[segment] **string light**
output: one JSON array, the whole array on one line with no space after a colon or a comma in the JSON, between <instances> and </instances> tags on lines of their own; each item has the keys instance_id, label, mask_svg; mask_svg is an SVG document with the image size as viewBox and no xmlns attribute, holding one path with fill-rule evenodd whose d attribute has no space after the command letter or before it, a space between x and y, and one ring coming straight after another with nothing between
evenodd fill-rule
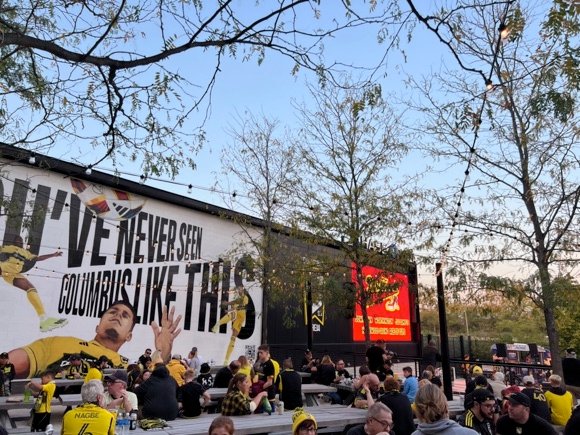
<instances>
[{"instance_id":1,"label":"string light","mask_svg":"<svg viewBox=\"0 0 580 435\"><path fill-rule=\"evenodd\" d=\"M190 184L189 183L187 193L190 194L192 193L193 186L194 185Z\"/></svg>"},{"instance_id":2,"label":"string light","mask_svg":"<svg viewBox=\"0 0 580 435\"><path fill-rule=\"evenodd\" d=\"M36 164L36 157L35 153L32 153L29 158L28 161L29 164L34 165Z\"/></svg>"},{"instance_id":3,"label":"string light","mask_svg":"<svg viewBox=\"0 0 580 435\"><path fill-rule=\"evenodd\" d=\"M85 174L87 175L91 175L92 173L92 165L88 165L85 170Z\"/></svg>"}]
</instances>

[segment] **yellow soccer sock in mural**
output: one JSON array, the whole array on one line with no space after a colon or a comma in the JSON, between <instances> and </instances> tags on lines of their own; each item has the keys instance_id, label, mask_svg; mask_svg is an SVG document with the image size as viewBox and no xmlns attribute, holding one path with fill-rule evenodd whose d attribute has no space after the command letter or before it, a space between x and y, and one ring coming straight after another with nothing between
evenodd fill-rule
<instances>
[{"instance_id":1,"label":"yellow soccer sock in mural","mask_svg":"<svg viewBox=\"0 0 580 435\"><path fill-rule=\"evenodd\" d=\"M230 341L227 349L226 354L224 361L224 365L228 365L230 363L229 359L233 351L235 344L236 338L237 337L233 336L230 339Z\"/></svg>"},{"instance_id":2,"label":"yellow soccer sock in mural","mask_svg":"<svg viewBox=\"0 0 580 435\"><path fill-rule=\"evenodd\" d=\"M39 295L36 289L35 288L31 288L26 291L27 297L32 306L33 306L39 317L41 317L45 316L45 310Z\"/></svg>"}]
</instances>

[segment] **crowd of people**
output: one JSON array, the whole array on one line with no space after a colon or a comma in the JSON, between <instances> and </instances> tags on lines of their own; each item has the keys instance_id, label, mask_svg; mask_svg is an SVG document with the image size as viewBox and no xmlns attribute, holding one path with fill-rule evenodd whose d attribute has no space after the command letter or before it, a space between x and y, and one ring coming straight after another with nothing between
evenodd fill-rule
<instances>
[{"instance_id":1,"label":"crowd of people","mask_svg":"<svg viewBox=\"0 0 580 435\"><path fill-rule=\"evenodd\" d=\"M44 431L50 422L51 401L56 391L55 377L85 380L80 390L83 404L64 415L62 434L77 434L80 427L90 428L95 433L114 433L116 413L136 413L140 418L170 421L178 418L195 418L205 410L219 413L209 429L210 435L234 434L233 421L227 417L260 413L273 413L278 406L293 411L293 434L315 433L318 427L315 418L303 410L302 393L302 375L295 370L292 358L283 359L282 366L270 355L269 345L258 346L256 362L252 364L244 354L212 374L210 366L202 361L195 346L185 358L176 353L166 362L160 352L148 349L126 369L108 369L114 364L104 355L88 364L78 353L70 355L67 366L59 372L48 370L41 373L40 382L29 382L25 387L36 396L31 431ZM402 367L402 377L393 372L392 365L395 354L387 350L384 342L379 341L368 349L366 354L367 364L359 367L358 373L349 372L341 358L334 362L328 353L317 359L310 350L306 349L299 371L309 373L312 382L328 385L342 383L353 387L326 394L329 403L348 405L367 410L366 422L346 429L348 435L372 435L385 434L408 435L436 434L445 435L517 435L556 434L555 426L565 427L565 435L580 433L580 410L574 408L575 398L565 387L560 376L552 374L547 390L530 375L524 377L522 386L515 385L500 372L493 373L488 380L480 366L472 365L464 396L465 412L456 419L450 418L447 399L444 395L439 371L435 369L438 359L435 346L426 364L423 360L420 376L415 376L411 366ZM0 362L2 394L9 394L14 370L6 353L1 353ZM224 398L213 402L208 391L211 387L228 389Z\"/></svg>"}]
</instances>

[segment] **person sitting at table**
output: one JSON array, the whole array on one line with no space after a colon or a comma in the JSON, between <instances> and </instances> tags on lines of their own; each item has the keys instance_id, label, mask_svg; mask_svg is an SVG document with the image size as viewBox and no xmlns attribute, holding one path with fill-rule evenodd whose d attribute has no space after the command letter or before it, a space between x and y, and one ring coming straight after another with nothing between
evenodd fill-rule
<instances>
[{"instance_id":1,"label":"person sitting at table","mask_svg":"<svg viewBox=\"0 0 580 435\"><path fill-rule=\"evenodd\" d=\"M414 434L420 435L427 434L433 434L474 435L478 435L474 430L460 426L456 421L449 419L449 412L447 399L439 387L433 384L429 383L418 389L414 403L416 409L416 413L419 423Z\"/></svg>"},{"instance_id":2,"label":"person sitting at table","mask_svg":"<svg viewBox=\"0 0 580 435\"><path fill-rule=\"evenodd\" d=\"M142 414L144 418L159 418L170 421L177 417L179 409L177 399L177 383L170 375L168 370L162 362L157 362L153 371L149 379L138 386L135 390L137 396L140 404L142 404ZM158 360L153 356L153 361Z\"/></svg>"},{"instance_id":3,"label":"person sitting at table","mask_svg":"<svg viewBox=\"0 0 580 435\"><path fill-rule=\"evenodd\" d=\"M318 375L317 379L319 384L330 386L331 383L333 383L336 376L335 366L329 354L325 354L322 359L320 364L318 367ZM332 404L342 404L342 399L337 392L329 392L325 394L330 400Z\"/></svg>"},{"instance_id":4,"label":"person sitting at table","mask_svg":"<svg viewBox=\"0 0 580 435\"><path fill-rule=\"evenodd\" d=\"M51 419L51 402L56 390L56 385L54 381L54 372L50 370L47 370L40 375L41 383L39 383L32 381L28 383L26 387L32 390L32 391L36 396L35 406L34 404L31 428L31 432L44 432Z\"/></svg>"},{"instance_id":5,"label":"person sitting at table","mask_svg":"<svg viewBox=\"0 0 580 435\"><path fill-rule=\"evenodd\" d=\"M294 412L292 416L292 435L304 435L313 433L316 434L317 432L317 424L316 420L312 414L306 412L301 408L297 408Z\"/></svg>"},{"instance_id":6,"label":"person sitting at table","mask_svg":"<svg viewBox=\"0 0 580 435\"><path fill-rule=\"evenodd\" d=\"M279 393L279 400L284 401L284 409L292 410L303 406L302 395L302 380L300 374L293 370L293 362L291 358L286 358L283 362L283 369L278 376L276 382L276 389Z\"/></svg>"},{"instance_id":7,"label":"person sitting at table","mask_svg":"<svg viewBox=\"0 0 580 435\"><path fill-rule=\"evenodd\" d=\"M124 370L120 369L105 377L105 382L107 387L107 391L104 395L104 406L108 409L115 409L122 412L128 412L138 409L138 399L135 393L128 391L127 390L128 379L127 374Z\"/></svg>"},{"instance_id":8,"label":"person sitting at table","mask_svg":"<svg viewBox=\"0 0 580 435\"><path fill-rule=\"evenodd\" d=\"M235 431L234 424L231 418L223 416L215 418L212 422L208 430L208 435L234 435Z\"/></svg>"},{"instance_id":9,"label":"person sitting at table","mask_svg":"<svg viewBox=\"0 0 580 435\"><path fill-rule=\"evenodd\" d=\"M60 376L64 379L79 379L84 378L87 374L90 368L90 364L82 359L79 354L71 354L68 360L70 364L61 371Z\"/></svg>"},{"instance_id":10,"label":"person sitting at table","mask_svg":"<svg viewBox=\"0 0 580 435\"><path fill-rule=\"evenodd\" d=\"M263 391L259 393L252 399L249 396L251 384L250 379L244 374L238 373L231 380L225 397L222 403L221 414L227 416L247 415L254 412L262 402L263 398L267 397L267 392Z\"/></svg>"},{"instance_id":11,"label":"person sitting at table","mask_svg":"<svg viewBox=\"0 0 580 435\"><path fill-rule=\"evenodd\" d=\"M245 355L241 355L237 358L240 363L240 367L238 371L238 373L243 373L247 375L250 379L254 379L255 373L253 367L250 363L248 359Z\"/></svg>"},{"instance_id":12,"label":"person sitting at table","mask_svg":"<svg viewBox=\"0 0 580 435\"><path fill-rule=\"evenodd\" d=\"M136 385L137 381L142 374L142 371L140 366L138 363L134 362L134 363L128 365L127 370L128 381L127 388L129 391L133 391Z\"/></svg>"},{"instance_id":13,"label":"person sitting at table","mask_svg":"<svg viewBox=\"0 0 580 435\"><path fill-rule=\"evenodd\" d=\"M393 426L393 413L387 406L380 402L377 402L369 407L367 412L366 423L352 426L350 428L346 433L346 435L390 435L390 431Z\"/></svg>"},{"instance_id":14,"label":"person sitting at table","mask_svg":"<svg viewBox=\"0 0 580 435\"><path fill-rule=\"evenodd\" d=\"M201 413L201 406L200 399L203 398L205 407L210 400L210 396L208 392L203 390L202 386L197 382L195 380L195 370L190 368L186 370L184 377L185 385L180 386L177 392L178 396L178 404L180 408L179 416L185 418L190 418L199 416Z\"/></svg>"},{"instance_id":15,"label":"person sitting at table","mask_svg":"<svg viewBox=\"0 0 580 435\"><path fill-rule=\"evenodd\" d=\"M392 411L393 427L394 432L398 435L410 435L415 429L413 412L408 397L400 392L400 383L393 377L387 377L384 382L385 394L380 397L380 402L384 404Z\"/></svg>"},{"instance_id":16,"label":"person sitting at table","mask_svg":"<svg viewBox=\"0 0 580 435\"><path fill-rule=\"evenodd\" d=\"M61 435L76 435L85 433L90 434L114 435L115 431L115 419L114 415L103 407L104 403L104 388L102 382L98 380L91 380L81 386L81 392L82 404L76 408L65 413L62 422L62 430Z\"/></svg>"},{"instance_id":17,"label":"person sitting at table","mask_svg":"<svg viewBox=\"0 0 580 435\"><path fill-rule=\"evenodd\" d=\"M134 384L133 391L140 385L148 379L150 378L152 371L153 370L144 370L138 377L135 382Z\"/></svg>"},{"instance_id":18,"label":"person sitting at table","mask_svg":"<svg viewBox=\"0 0 580 435\"><path fill-rule=\"evenodd\" d=\"M197 382L202 385L205 391L206 390L213 387L213 377L211 373L211 366L207 363L203 363L200 368L200 372L197 377Z\"/></svg>"},{"instance_id":19,"label":"person sitting at table","mask_svg":"<svg viewBox=\"0 0 580 435\"><path fill-rule=\"evenodd\" d=\"M380 380L376 374L370 373L371 374L364 375L361 379L361 388L359 388L356 394L353 405L357 408L364 409L368 408L373 405L378 398L378 394L380 387Z\"/></svg>"},{"instance_id":20,"label":"person sitting at table","mask_svg":"<svg viewBox=\"0 0 580 435\"><path fill-rule=\"evenodd\" d=\"M84 379L84 384L94 379L99 380L102 382L103 378L103 371L110 366L110 361L105 355L101 355L98 359L94 364L94 366L89 369Z\"/></svg>"}]
</instances>

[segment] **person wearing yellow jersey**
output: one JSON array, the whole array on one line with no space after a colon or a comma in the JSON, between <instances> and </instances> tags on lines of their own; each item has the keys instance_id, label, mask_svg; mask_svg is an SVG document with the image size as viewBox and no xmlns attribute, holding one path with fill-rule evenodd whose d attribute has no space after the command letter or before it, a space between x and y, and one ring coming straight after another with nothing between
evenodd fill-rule
<instances>
[{"instance_id":1,"label":"person wearing yellow jersey","mask_svg":"<svg viewBox=\"0 0 580 435\"><path fill-rule=\"evenodd\" d=\"M38 373L50 367L60 366L62 361L67 360L71 354L78 354L84 359L93 360L97 359L102 355L106 356L116 368L125 368L129 360L118 353L122 345L131 340L133 327L136 321L136 316L131 305L125 299L113 303L102 315L99 323L96 328L95 338L91 341L87 341L74 337L49 337L38 340L26 346L9 351L10 361L14 364L17 378L33 377ZM168 361L171 354L173 341L182 330L178 327L182 317L181 315L175 316L175 308L173 307L169 310L164 306L162 310L161 327L155 322L151 322L155 345L164 361Z\"/></svg>"},{"instance_id":2,"label":"person wearing yellow jersey","mask_svg":"<svg viewBox=\"0 0 580 435\"><path fill-rule=\"evenodd\" d=\"M234 297L232 301L223 301L222 306L229 307L229 311L213 326L211 330L213 333L217 333L221 325L224 325L231 321L232 323L232 334L230 338L230 342L228 346L224 360L224 365L228 365L230 357L233 351L236 339L245 323L246 319L246 307L249 302L249 297L245 289L242 285L239 285L234 288Z\"/></svg>"},{"instance_id":3,"label":"person wearing yellow jersey","mask_svg":"<svg viewBox=\"0 0 580 435\"><path fill-rule=\"evenodd\" d=\"M74 409L69 411L64 414L62 424L62 435L96 434L105 435L114 435L115 431L115 417L113 414L102 407L103 403L104 388L102 382L96 380L92 380L82 385L81 396L83 404Z\"/></svg>"},{"instance_id":4,"label":"person wearing yellow jersey","mask_svg":"<svg viewBox=\"0 0 580 435\"><path fill-rule=\"evenodd\" d=\"M51 419L51 402L56 389L56 385L54 381L54 371L47 370L40 375L41 383L39 383L32 381L27 384L27 387L32 390L36 397L36 399L33 411L33 416L31 426L31 432L44 432Z\"/></svg>"},{"instance_id":5,"label":"person wearing yellow jersey","mask_svg":"<svg viewBox=\"0 0 580 435\"><path fill-rule=\"evenodd\" d=\"M32 253L23 247L23 239L18 235L14 235L11 242L5 245L0 247L0 271L5 282L26 292L28 300L36 312L40 320L40 332L47 332L57 328L65 326L68 322L65 318L61 318L47 317L44 306L35 287L21 272L29 269L38 261L43 261L55 257L62 256L62 252L58 251L48 254L38 256Z\"/></svg>"}]
</instances>

